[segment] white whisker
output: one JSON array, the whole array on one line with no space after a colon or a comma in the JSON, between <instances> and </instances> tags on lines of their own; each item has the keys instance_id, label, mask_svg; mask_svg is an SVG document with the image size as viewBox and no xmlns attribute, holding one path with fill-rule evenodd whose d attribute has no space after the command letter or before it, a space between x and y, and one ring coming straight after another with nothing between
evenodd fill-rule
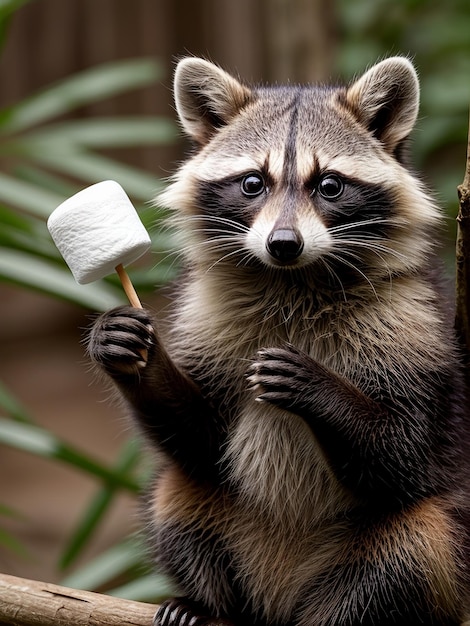
<instances>
[{"instance_id":1,"label":"white whisker","mask_svg":"<svg viewBox=\"0 0 470 626\"><path fill-rule=\"evenodd\" d=\"M240 249L235 249L237 250L233 250L222 256L216 260L206 269L206 273L213 269L215 266L224 261L230 258L235 255L240 253ZM240 262L240 260L237 264L237 266Z\"/></svg>"},{"instance_id":2,"label":"white whisker","mask_svg":"<svg viewBox=\"0 0 470 626\"><path fill-rule=\"evenodd\" d=\"M379 300L378 295L374 286L372 282L362 270L352 263L348 261L341 255L346 253L343 249L340 254L336 254L330 251L326 256L327 256L349 267L361 275L371 288L377 300Z\"/></svg>"},{"instance_id":3,"label":"white whisker","mask_svg":"<svg viewBox=\"0 0 470 626\"><path fill-rule=\"evenodd\" d=\"M253 227L223 216L196 214L197 215L176 216L170 222L171 227L178 229L182 237L182 244L177 251L171 251L175 263L185 259L201 262L206 273L223 264L231 264L235 267L241 267L259 263L260 260L255 252L246 245L246 235L250 234L264 243L265 235ZM366 255L375 255L380 261L383 269L387 272L390 282L394 273L392 259L406 264L406 255L388 245L386 240L375 231L377 226L396 224L396 220L375 217L368 220L360 220L331 227L328 232L333 242L333 249L315 258L315 262L321 265L333 281L341 290L344 300L347 301L347 289L341 276L340 265L352 270L367 282L377 298L376 288L366 269L370 264L370 258ZM308 272L308 265L297 270L303 273ZM373 267L374 275L377 276L377 267ZM276 275L283 270L275 268ZM268 269L263 262L264 270Z\"/></svg>"},{"instance_id":4,"label":"white whisker","mask_svg":"<svg viewBox=\"0 0 470 626\"><path fill-rule=\"evenodd\" d=\"M345 289L343 284L340 278L336 272L333 269L328 262L328 259L323 257L319 257L321 258L319 259L327 271L330 276L338 283L341 289L343 296L345 302L347 302L347 297Z\"/></svg>"}]
</instances>

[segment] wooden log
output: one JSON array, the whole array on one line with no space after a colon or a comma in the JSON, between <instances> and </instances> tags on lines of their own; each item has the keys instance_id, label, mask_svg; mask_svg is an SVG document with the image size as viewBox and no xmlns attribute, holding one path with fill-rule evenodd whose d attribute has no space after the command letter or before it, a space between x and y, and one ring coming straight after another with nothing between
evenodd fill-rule
<instances>
[{"instance_id":1,"label":"wooden log","mask_svg":"<svg viewBox=\"0 0 470 626\"><path fill-rule=\"evenodd\" d=\"M102 594L68 588L48 583L24 579L0 573L0 626L150 626L158 606L151 604L126 600Z\"/></svg>"},{"instance_id":2,"label":"wooden log","mask_svg":"<svg viewBox=\"0 0 470 626\"><path fill-rule=\"evenodd\" d=\"M0 626L152 626L154 616L160 606L152 604L127 600L103 594L64 587L49 583L30 580L0 573ZM231 626L229 621L214 619L206 626Z\"/></svg>"}]
</instances>

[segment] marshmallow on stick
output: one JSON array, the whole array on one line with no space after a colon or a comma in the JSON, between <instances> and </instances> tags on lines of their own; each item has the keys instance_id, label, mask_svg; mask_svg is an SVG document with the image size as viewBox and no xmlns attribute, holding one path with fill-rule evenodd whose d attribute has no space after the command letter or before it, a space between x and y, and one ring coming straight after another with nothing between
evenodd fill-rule
<instances>
[{"instance_id":1,"label":"marshmallow on stick","mask_svg":"<svg viewBox=\"0 0 470 626\"><path fill-rule=\"evenodd\" d=\"M148 234L130 200L120 185L113 181L103 181L80 191L57 207L50 216L47 225L53 239L78 283L85 284L105 277L116 270L120 278L127 296L132 306L141 308L141 303L125 270L124 266L136 260L148 250L151 242Z\"/></svg>"}]
</instances>

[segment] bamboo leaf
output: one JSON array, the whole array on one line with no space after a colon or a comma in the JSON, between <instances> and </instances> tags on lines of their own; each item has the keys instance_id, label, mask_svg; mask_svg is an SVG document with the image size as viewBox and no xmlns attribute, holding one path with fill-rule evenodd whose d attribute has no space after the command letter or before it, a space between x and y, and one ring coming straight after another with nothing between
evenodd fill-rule
<instances>
[{"instance_id":1,"label":"bamboo leaf","mask_svg":"<svg viewBox=\"0 0 470 626\"><path fill-rule=\"evenodd\" d=\"M0 380L0 408L4 411L11 417L16 420L28 423L30 423L31 419L27 412L18 400L9 391ZM0 513L2 513L2 508L0 504Z\"/></svg>"},{"instance_id":2,"label":"bamboo leaf","mask_svg":"<svg viewBox=\"0 0 470 626\"><path fill-rule=\"evenodd\" d=\"M71 565L86 544L91 538L94 531L101 520L108 510L117 490L117 485L109 485L102 488L95 496L83 516L75 531L70 539L60 560L60 566L62 570ZM116 465L116 472L119 474L130 474L135 467L139 460L140 454L140 448L134 439L126 443L122 451L119 459Z\"/></svg>"},{"instance_id":3,"label":"bamboo leaf","mask_svg":"<svg viewBox=\"0 0 470 626\"><path fill-rule=\"evenodd\" d=\"M171 121L161 117L135 117L127 116L123 118L115 118L105 117L80 120L48 126L37 131L29 133L21 142L5 143L1 149L6 152L9 148L26 152L30 146L37 150L43 146L60 145L66 145L85 146L89 148L114 148L166 144L175 141L178 135L177 126Z\"/></svg>"},{"instance_id":4,"label":"bamboo leaf","mask_svg":"<svg viewBox=\"0 0 470 626\"><path fill-rule=\"evenodd\" d=\"M0 201L5 203L30 212L35 215L45 218L65 199L62 196L51 191L46 190L35 184L28 183L0 172Z\"/></svg>"},{"instance_id":5,"label":"bamboo leaf","mask_svg":"<svg viewBox=\"0 0 470 626\"><path fill-rule=\"evenodd\" d=\"M32 0L0 0L0 20L3 20L8 17L23 5L31 1Z\"/></svg>"},{"instance_id":6,"label":"bamboo leaf","mask_svg":"<svg viewBox=\"0 0 470 626\"><path fill-rule=\"evenodd\" d=\"M119 577L130 570L141 566L143 558L143 551L142 542L135 537L131 537L114 546L97 557L74 573L67 576L61 583L63 586L91 590L108 585L113 580Z\"/></svg>"},{"instance_id":7,"label":"bamboo leaf","mask_svg":"<svg viewBox=\"0 0 470 626\"><path fill-rule=\"evenodd\" d=\"M0 246L13 249L17 251L23 251L60 262L61 257L50 236L43 221L39 221L35 222L33 217L22 226L12 225L4 222L5 213L0 210Z\"/></svg>"},{"instance_id":8,"label":"bamboo leaf","mask_svg":"<svg viewBox=\"0 0 470 626\"><path fill-rule=\"evenodd\" d=\"M21 542L13 535L9 532L4 529L5 528L0 527L0 545L12 551L16 556L24 559L30 556L28 552Z\"/></svg>"},{"instance_id":9,"label":"bamboo leaf","mask_svg":"<svg viewBox=\"0 0 470 626\"><path fill-rule=\"evenodd\" d=\"M23 515L17 511L1 503L0 504L0 516L4 516L9 518L20 519L24 516Z\"/></svg>"},{"instance_id":10,"label":"bamboo leaf","mask_svg":"<svg viewBox=\"0 0 470 626\"><path fill-rule=\"evenodd\" d=\"M8 29L13 13L19 8L23 5L31 1L32 0L0 0L0 49L2 49L4 45L7 38Z\"/></svg>"},{"instance_id":11,"label":"bamboo leaf","mask_svg":"<svg viewBox=\"0 0 470 626\"><path fill-rule=\"evenodd\" d=\"M57 439L50 433L32 424L25 424L2 418L0 418L0 442L18 449L35 454L40 456L54 458L57 454L60 445Z\"/></svg>"},{"instance_id":12,"label":"bamboo leaf","mask_svg":"<svg viewBox=\"0 0 470 626\"><path fill-rule=\"evenodd\" d=\"M60 444L54 456L58 460L63 461L104 481L112 487L116 487L123 488L137 494L140 490L140 485L132 478L125 474L116 472L94 460L86 454L82 453L66 444L59 442Z\"/></svg>"},{"instance_id":13,"label":"bamboo leaf","mask_svg":"<svg viewBox=\"0 0 470 626\"><path fill-rule=\"evenodd\" d=\"M117 289L113 289L108 283L101 281L86 285L78 285L66 268L40 258L36 255L25 252L0 247L0 279L31 288L68 300L84 307L99 311L103 311L125 303L125 298Z\"/></svg>"},{"instance_id":14,"label":"bamboo leaf","mask_svg":"<svg viewBox=\"0 0 470 626\"><path fill-rule=\"evenodd\" d=\"M108 487L100 490L92 500L82 517L79 525L69 540L65 550L59 561L59 566L62 571L70 566L80 554L83 548L91 538L95 529L108 510L116 492L115 487Z\"/></svg>"},{"instance_id":15,"label":"bamboo leaf","mask_svg":"<svg viewBox=\"0 0 470 626\"><path fill-rule=\"evenodd\" d=\"M40 187L45 190L57 194L64 199L69 197L78 191L77 186L71 183L65 178L51 174L40 167L36 167L28 163L20 163L15 168L15 176L20 180Z\"/></svg>"},{"instance_id":16,"label":"bamboo leaf","mask_svg":"<svg viewBox=\"0 0 470 626\"><path fill-rule=\"evenodd\" d=\"M21 131L69 112L79 107L93 103L139 87L144 87L158 80L161 75L160 66L154 59L133 59L125 61L121 60L91 68L62 81L36 94L7 110L3 111L0 120L0 133L9 133Z\"/></svg>"},{"instance_id":17,"label":"bamboo leaf","mask_svg":"<svg viewBox=\"0 0 470 626\"><path fill-rule=\"evenodd\" d=\"M174 586L168 577L163 574L155 573L142 576L125 584L113 589L107 591L107 595L143 602L160 603L169 597L175 595L176 591Z\"/></svg>"},{"instance_id":18,"label":"bamboo leaf","mask_svg":"<svg viewBox=\"0 0 470 626\"><path fill-rule=\"evenodd\" d=\"M4 227L13 228L20 230L26 233L32 234L37 224L42 223L42 220L29 216L25 216L18 212L8 207L0 205L0 223L3 229ZM3 234L0 230L0 236Z\"/></svg>"},{"instance_id":19,"label":"bamboo leaf","mask_svg":"<svg viewBox=\"0 0 470 626\"><path fill-rule=\"evenodd\" d=\"M0 417L0 442L24 451L43 457L64 462L103 480L110 485L115 485L135 493L139 491L139 485L127 475L113 471L90 457L58 439L54 434L36 425L23 423Z\"/></svg>"},{"instance_id":20,"label":"bamboo leaf","mask_svg":"<svg viewBox=\"0 0 470 626\"><path fill-rule=\"evenodd\" d=\"M163 183L152 175L134 167L120 163L114 160L85 150L81 152L64 147L60 149L35 151L31 156L35 160L52 168L59 172L93 183L105 180L117 180L129 195L140 200L147 202L163 189Z\"/></svg>"}]
</instances>

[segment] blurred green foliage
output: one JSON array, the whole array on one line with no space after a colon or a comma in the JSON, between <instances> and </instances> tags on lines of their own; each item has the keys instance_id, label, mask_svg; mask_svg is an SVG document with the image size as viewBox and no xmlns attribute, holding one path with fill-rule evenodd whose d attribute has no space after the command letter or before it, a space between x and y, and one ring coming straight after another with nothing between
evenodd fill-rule
<instances>
[{"instance_id":1,"label":"blurred green foliage","mask_svg":"<svg viewBox=\"0 0 470 626\"><path fill-rule=\"evenodd\" d=\"M421 88L421 102L420 117L413 138L412 156L416 167L424 173L430 186L437 191L439 201L450 217L455 217L457 212L457 188L464 176L470 101L470 6L468 0L449 0L444 3L437 0L337 0L338 28L338 70L348 78L377 60L395 54L405 54L414 62L420 76ZM449 230L453 232L452 221Z\"/></svg>"},{"instance_id":2,"label":"blurred green foliage","mask_svg":"<svg viewBox=\"0 0 470 626\"><path fill-rule=\"evenodd\" d=\"M117 279L112 277L89 285L77 285L53 243L46 227L47 218L55 207L78 190L92 183L107 179L117 180L130 196L152 237L153 268L129 271L134 284L141 294L152 290L170 276L171 267L165 264L168 234L164 242L154 224L163 215L147 202L162 189L162 183L152 174L103 154L109 149L162 145L174 142L178 132L174 121L156 116L142 117L121 116L80 119L79 112L82 107L153 84L162 78L162 68L155 59L138 58L94 67L49 86L19 102L0 110L0 280L45 292L55 297L67 299L85 308L100 311L124 302L125 298ZM114 465L108 467L34 423L19 401L0 383L0 443L69 466L95 478L98 487L63 551L58 567L64 571L74 564L107 514L116 495L123 489L136 495L146 474L142 467L140 450L134 440L125 445ZM168 582L161 577L148 572L143 566L141 541L132 536L80 572L74 572L76 584L88 589L97 585L115 594L139 600L157 600L168 595ZM23 558L28 558L25 548L15 537L2 528L1 519L20 516L0 503L0 546ZM0 50L8 32L8 24L14 11L28 0L0 0Z\"/></svg>"}]
</instances>

